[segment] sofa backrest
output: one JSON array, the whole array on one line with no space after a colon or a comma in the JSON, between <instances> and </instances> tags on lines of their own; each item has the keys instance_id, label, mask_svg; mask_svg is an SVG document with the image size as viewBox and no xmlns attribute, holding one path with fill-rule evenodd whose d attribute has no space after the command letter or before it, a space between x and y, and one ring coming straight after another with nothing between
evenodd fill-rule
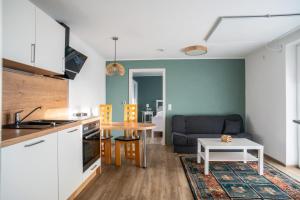
<instances>
[{"instance_id":1,"label":"sofa backrest","mask_svg":"<svg viewBox=\"0 0 300 200\"><path fill-rule=\"evenodd\" d=\"M243 120L241 116L237 114L232 114L234 115L191 115L187 116L181 115L176 115L172 117L172 132L176 132L188 134L219 134L223 132L224 128L225 120L226 120L240 121L241 125L241 129L240 132L244 132L244 129Z\"/></svg>"}]
</instances>

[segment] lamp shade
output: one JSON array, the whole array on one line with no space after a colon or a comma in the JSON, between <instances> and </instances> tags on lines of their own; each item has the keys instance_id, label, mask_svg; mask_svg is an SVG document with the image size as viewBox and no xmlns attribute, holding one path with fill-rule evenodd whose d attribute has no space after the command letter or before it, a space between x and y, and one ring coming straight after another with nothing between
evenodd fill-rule
<instances>
[{"instance_id":1,"label":"lamp shade","mask_svg":"<svg viewBox=\"0 0 300 200\"><path fill-rule=\"evenodd\" d=\"M199 45L195 45L193 46L189 46L183 49L183 51L186 55L193 56L203 55L207 53L207 47L205 46Z\"/></svg>"},{"instance_id":2,"label":"lamp shade","mask_svg":"<svg viewBox=\"0 0 300 200\"><path fill-rule=\"evenodd\" d=\"M114 73L118 73L120 76L124 76L125 74L125 69L123 65L119 63L111 63L107 65L106 68L106 73L109 77L110 76L114 75Z\"/></svg>"}]
</instances>

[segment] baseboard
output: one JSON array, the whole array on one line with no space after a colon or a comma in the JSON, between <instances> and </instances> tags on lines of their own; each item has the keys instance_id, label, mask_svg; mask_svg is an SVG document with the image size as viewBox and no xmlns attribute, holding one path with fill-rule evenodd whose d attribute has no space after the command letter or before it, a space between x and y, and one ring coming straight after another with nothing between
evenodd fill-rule
<instances>
[{"instance_id":1,"label":"baseboard","mask_svg":"<svg viewBox=\"0 0 300 200\"><path fill-rule=\"evenodd\" d=\"M72 194L68 199L69 200L75 200L82 191L95 180L96 177L101 174L101 166L99 167L84 181Z\"/></svg>"},{"instance_id":2,"label":"baseboard","mask_svg":"<svg viewBox=\"0 0 300 200\"><path fill-rule=\"evenodd\" d=\"M265 153L264 156L268 159L272 161L285 167L286 167L288 166L284 163L283 163L280 161Z\"/></svg>"}]
</instances>

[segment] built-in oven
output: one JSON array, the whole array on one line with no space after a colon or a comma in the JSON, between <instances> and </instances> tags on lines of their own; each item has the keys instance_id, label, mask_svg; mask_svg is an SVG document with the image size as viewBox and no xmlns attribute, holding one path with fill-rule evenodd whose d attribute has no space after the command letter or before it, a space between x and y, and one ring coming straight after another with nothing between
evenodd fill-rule
<instances>
[{"instance_id":1,"label":"built-in oven","mask_svg":"<svg viewBox=\"0 0 300 200\"><path fill-rule=\"evenodd\" d=\"M96 122L93 122L86 124L83 125L83 172L85 171L94 163L100 158L100 136L99 121L94 121Z\"/></svg>"}]
</instances>

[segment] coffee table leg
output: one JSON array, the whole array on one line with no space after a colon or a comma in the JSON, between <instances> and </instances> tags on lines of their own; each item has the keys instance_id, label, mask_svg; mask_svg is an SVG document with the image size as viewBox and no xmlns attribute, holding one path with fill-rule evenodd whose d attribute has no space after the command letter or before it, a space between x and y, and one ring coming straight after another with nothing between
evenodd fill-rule
<instances>
[{"instance_id":1,"label":"coffee table leg","mask_svg":"<svg viewBox=\"0 0 300 200\"><path fill-rule=\"evenodd\" d=\"M198 139L197 153L197 163L200 164L201 162L201 144L199 140Z\"/></svg>"},{"instance_id":2,"label":"coffee table leg","mask_svg":"<svg viewBox=\"0 0 300 200\"><path fill-rule=\"evenodd\" d=\"M263 175L264 167L264 156L263 149L264 148L258 150L258 169L259 175Z\"/></svg>"},{"instance_id":3,"label":"coffee table leg","mask_svg":"<svg viewBox=\"0 0 300 200\"><path fill-rule=\"evenodd\" d=\"M243 149L243 157L244 161L242 162L247 163L247 149Z\"/></svg>"},{"instance_id":4,"label":"coffee table leg","mask_svg":"<svg viewBox=\"0 0 300 200\"><path fill-rule=\"evenodd\" d=\"M204 169L205 167L204 171L204 174L207 175L209 174L209 149L207 148L205 148L205 157L204 161L205 159L205 164Z\"/></svg>"}]
</instances>

